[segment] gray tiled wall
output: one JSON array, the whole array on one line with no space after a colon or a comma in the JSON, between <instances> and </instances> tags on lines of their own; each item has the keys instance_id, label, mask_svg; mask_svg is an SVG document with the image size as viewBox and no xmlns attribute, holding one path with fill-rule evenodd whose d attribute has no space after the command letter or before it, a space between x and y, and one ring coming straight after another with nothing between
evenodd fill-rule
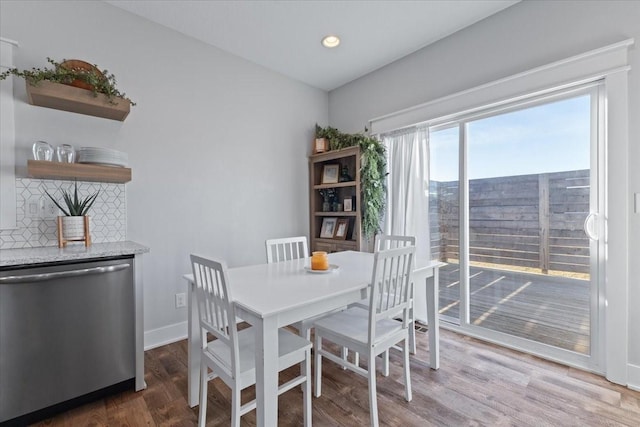
<instances>
[{"instance_id":1,"label":"gray tiled wall","mask_svg":"<svg viewBox=\"0 0 640 427\"><path fill-rule=\"evenodd\" d=\"M74 181L68 181L19 178L16 181L17 211L17 230L0 230L0 249L22 248L57 245L57 235L56 218L42 218L43 214L27 214L28 202L46 198L45 189L58 200L62 200L62 190L73 191ZM89 213L90 219L90 232L93 243L126 241L126 197L125 184L78 182L78 190L80 197L85 196L99 191L100 193Z\"/></svg>"}]
</instances>

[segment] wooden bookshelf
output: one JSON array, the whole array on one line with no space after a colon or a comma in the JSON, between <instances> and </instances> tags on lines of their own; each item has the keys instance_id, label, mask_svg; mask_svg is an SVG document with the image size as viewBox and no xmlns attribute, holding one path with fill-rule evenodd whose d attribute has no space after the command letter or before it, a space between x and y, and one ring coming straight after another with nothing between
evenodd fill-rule
<instances>
[{"instance_id":1,"label":"wooden bookshelf","mask_svg":"<svg viewBox=\"0 0 640 427\"><path fill-rule=\"evenodd\" d=\"M361 247L361 213L360 164L360 151L358 147L352 147L339 150L329 151L309 156L310 204L310 245L312 251L322 251L333 252L349 250L359 251ZM348 230L346 238L320 238L322 224L326 218L348 219ZM334 188L339 204L348 198L353 200L352 210L322 211L323 200L318 190ZM323 170L326 165L337 165L341 168L346 165L352 180L334 183L322 183Z\"/></svg>"}]
</instances>

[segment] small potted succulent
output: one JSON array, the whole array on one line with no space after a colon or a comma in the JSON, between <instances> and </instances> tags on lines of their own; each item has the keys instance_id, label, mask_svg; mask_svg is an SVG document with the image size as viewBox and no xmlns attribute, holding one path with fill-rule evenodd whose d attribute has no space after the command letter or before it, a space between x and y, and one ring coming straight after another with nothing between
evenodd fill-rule
<instances>
[{"instance_id":1,"label":"small potted succulent","mask_svg":"<svg viewBox=\"0 0 640 427\"><path fill-rule=\"evenodd\" d=\"M76 180L73 195L70 191L62 190L65 207L55 199L49 192L45 190L46 194L66 216L58 216L58 238L60 247L65 247L68 241L85 241L85 246L89 246L91 242L89 231L89 218L87 214L97 198L99 191L91 195L81 198L79 197L78 192L77 182Z\"/></svg>"}]
</instances>

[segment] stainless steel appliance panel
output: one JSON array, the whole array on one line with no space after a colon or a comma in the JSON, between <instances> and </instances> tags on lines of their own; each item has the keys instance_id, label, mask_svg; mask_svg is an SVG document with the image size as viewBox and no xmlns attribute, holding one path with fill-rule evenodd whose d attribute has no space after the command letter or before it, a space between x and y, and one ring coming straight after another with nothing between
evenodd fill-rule
<instances>
[{"instance_id":1,"label":"stainless steel appliance panel","mask_svg":"<svg viewBox=\"0 0 640 427\"><path fill-rule=\"evenodd\" d=\"M133 258L125 258L0 271L0 422L14 418L109 386L135 377Z\"/></svg>"}]
</instances>

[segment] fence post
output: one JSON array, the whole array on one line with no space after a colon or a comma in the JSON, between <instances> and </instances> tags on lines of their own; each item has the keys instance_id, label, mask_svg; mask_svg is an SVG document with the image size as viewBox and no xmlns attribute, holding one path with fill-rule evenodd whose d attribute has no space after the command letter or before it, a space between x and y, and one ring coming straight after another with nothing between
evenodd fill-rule
<instances>
[{"instance_id":1,"label":"fence post","mask_svg":"<svg viewBox=\"0 0 640 427\"><path fill-rule=\"evenodd\" d=\"M549 204L549 174L539 174L538 178L539 200L539 263L542 273L548 273L550 260L549 253L549 225L550 221Z\"/></svg>"}]
</instances>

